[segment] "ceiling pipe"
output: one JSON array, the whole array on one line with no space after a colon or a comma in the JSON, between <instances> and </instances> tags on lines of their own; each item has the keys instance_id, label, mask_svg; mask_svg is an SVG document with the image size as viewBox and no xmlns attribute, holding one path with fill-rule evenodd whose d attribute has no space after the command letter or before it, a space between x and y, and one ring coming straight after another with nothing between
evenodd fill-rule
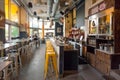
<instances>
[{"instance_id":1,"label":"ceiling pipe","mask_svg":"<svg viewBox=\"0 0 120 80\"><path fill-rule=\"evenodd\" d=\"M52 17L55 17L55 15L57 11L59 3L59 0L54 0L54 2L52 10Z\"/></svg>"},{"instance_id":2,"label":"ceiling pipe","mask_svg":"<svg viewBox=\"0 0 120 80\"><path fill-rule=\"evenodd\" d=\"M48 2L47 1L48 5L48 15L50 18L52 11L52 9L54 1L52 0L47 0Z\"/></svg>"}]
</instances>

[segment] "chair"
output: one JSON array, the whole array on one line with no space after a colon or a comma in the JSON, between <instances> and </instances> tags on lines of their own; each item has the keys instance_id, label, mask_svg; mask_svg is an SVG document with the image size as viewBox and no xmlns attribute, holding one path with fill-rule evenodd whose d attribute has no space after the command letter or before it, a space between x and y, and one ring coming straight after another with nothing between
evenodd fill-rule
<instances>
[{"instance_id":1,"label":"chair","mask_svg":"<svg viewBox=\"0 0 120 80\"><path fill-rule=\"evenodd\" d=\"M22 63L20 53L20 51L23 49L19 48L18 48L17 52L13 52L8 54L9 60L13 61L13 68L17 76L18 76L19 68L22 68Z\"/></svg>"}]
</instances>

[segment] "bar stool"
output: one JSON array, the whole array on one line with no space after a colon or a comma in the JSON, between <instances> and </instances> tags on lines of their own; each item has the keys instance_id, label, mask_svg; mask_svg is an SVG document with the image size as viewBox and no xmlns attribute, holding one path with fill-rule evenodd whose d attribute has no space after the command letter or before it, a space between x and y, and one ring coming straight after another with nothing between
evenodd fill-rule
<instances>
[{"instance_id":1,"label":"bar stool","mask_svg":"<svg viewBox=\"0 0 120 80\"><path fill-rule=\"evenodd\" d=\"M18 75L19 68L22 68L22 63L20 53L21 48L19 48L17 52L13 53L10 53L8 54L9 60L13 61L13 68L15 71L17 77Z\"/></svg>"},{"instance_id":2,"label":"bar stool","mask_svg":"<svg viewBox=\"0 0 120 80\"><path fill-rule=\"evenodd\" d=\"M2 73L2 76L0 76L1 79L0 80L11 80L12 77L12 80L13 80L13 70L12 61L5 61L1 62L1 66L0 64L1 68L0 73Z\"/></svg>"},{"instance_id":3,"label":"bar stool","mask_svg":"<svg viewBox=\"0 0 120 80\"><path fill-rule=\"evenodd\" d=\"M50 51L46 52L46 57L45 64L45 68L44 72L45 70L44 75L44 79L46 80L46 75L47 77L49 63L49 59L51 59L53 64L52 63L55 73L56 73L56 77L58 80L58 75L57 62L56 56L54 51L52 51L48 52Z\"/></svg>"},{"instance_id":4,"label":"bar stool","mask_svg":"<svg viewBox=\"0 0 120 80\"><path fill-rule=\"evenodd\" d=\"M21 49L21 57L22 65L25 65L26 61L26 56L27 58L26 53L26 51L25 46L22 46Z\"/></svg>"}]
</instances>

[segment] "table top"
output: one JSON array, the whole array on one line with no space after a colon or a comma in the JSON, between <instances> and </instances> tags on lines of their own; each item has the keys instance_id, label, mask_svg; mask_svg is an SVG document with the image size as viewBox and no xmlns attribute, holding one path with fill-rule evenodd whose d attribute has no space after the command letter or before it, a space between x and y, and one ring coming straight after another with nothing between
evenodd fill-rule
<instances>
[{"instance_id":1,"label":"table top","mask_svg":"<svg viewBox=\"0 0 120 80\"><path fill-rule=\"evenodd\" d=\"M28 41L31 39L28 38L26 39L17 39L9 41L8 42L16 43Z\"/></svg>"},{"instance_id":2,"label":"table top","mask_svg":"<svg viewBox=\"0 0 120 80\"><path fill-rule=\"evenodd\" d=\"M2 45L0 45L0 50L10 48L8 47L12 47L18 44L16 43L6 43Z\"/></svg>"},{"instance_id":3,"label":"table top","mask_svg":"<svg viewBox=\"0 0 120 80\"><path fill-rule=\"evenodd\" d=\"M2 61L4 62L0 62L0 71L1 71L7 67L13 62L11 61Z\"/></svg>"}]
</instances>

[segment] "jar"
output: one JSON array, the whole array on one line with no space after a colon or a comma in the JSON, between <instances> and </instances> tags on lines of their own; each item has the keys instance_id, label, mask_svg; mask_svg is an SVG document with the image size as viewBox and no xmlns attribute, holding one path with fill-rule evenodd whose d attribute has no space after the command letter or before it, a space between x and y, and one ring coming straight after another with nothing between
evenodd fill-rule
<instances>
[{"instance_id":1,"label":"jar","mask_svg":"<svg viewBox=\"0 0 120 80\"><path fill-rule=\"evenodd\" d=\"M104 44L104 50L107 51L108 47L107 48L107 44Z\"/></svg>"},{"instance_id":2,"label":"jar","mask_svg":"<svg viewBox=\"0 0 120 80\"><path fill-rule=\"evenodd\" d=\"M99 44L99 49L102 50L103 50L103 44Z\"/></svg>"}]
</instances>

